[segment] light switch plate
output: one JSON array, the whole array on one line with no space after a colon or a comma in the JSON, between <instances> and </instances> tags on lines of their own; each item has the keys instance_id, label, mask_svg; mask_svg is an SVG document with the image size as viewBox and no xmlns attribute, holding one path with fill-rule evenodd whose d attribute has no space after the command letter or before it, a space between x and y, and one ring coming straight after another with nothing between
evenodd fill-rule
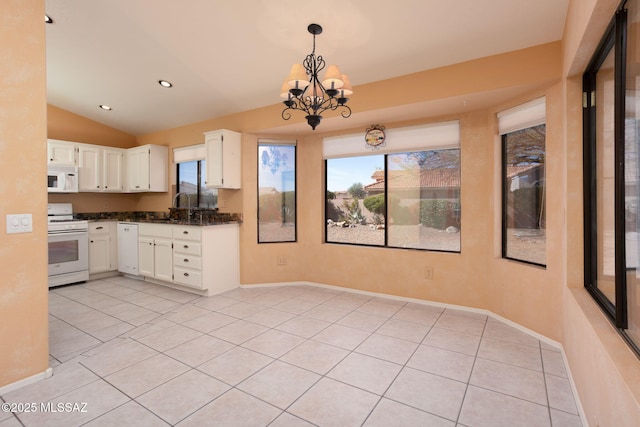
<instances>
[{"instance_id":1,"label":"light switch plate","mask_svg":"<svg viewBox=\"0 0 640 427\"><path fill-rule=\"evenodd\" d=\"M6 217L6 234L25 233L33 231L32 220L32 214L7 214Z\"/></svg>"}]
</instances>

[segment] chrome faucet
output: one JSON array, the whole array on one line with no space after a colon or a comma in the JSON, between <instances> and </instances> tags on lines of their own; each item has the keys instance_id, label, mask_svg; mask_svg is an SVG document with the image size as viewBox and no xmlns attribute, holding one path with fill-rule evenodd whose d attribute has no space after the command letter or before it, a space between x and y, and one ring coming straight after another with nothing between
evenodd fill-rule
<instances>
[{"instance_id":1,"label":"chrome faucet","mask_svg":"<svg viewBox=\"0 0 640 427\"><path fill-rule=\"evenodd\" d=\"M188 194L182 192L178 192L174 197L172 207L177 208L177 204L178 200L181 195L186 196L188 204L188 215L187 219L191 219L191 211L190 198Z\"/></svg>"}]
</instances>

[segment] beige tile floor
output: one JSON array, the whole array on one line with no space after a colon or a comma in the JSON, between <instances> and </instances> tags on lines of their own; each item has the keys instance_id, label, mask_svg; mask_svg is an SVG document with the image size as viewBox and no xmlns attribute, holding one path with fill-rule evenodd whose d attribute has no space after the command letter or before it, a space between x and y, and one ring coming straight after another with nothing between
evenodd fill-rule
<instances>
[{"instance_id":1,"label":"beige tile floor","mask_svg":"<svg viewBox=\"0 0 640 427\"><path fill-rule=\"evenodd\" d=\"M5 403L34 404L35 412L0 412L0 426L269 426L536 426L582 426L561 353L555 348L496 319L470 312L311 286L295 286L241 289L206 298L127 278L116 277L50 290L50 361L54 371L53 377L0 396ZM42 409L59 408L58 404L69 404L57 412Z\"/></svg>"}]
</instances>

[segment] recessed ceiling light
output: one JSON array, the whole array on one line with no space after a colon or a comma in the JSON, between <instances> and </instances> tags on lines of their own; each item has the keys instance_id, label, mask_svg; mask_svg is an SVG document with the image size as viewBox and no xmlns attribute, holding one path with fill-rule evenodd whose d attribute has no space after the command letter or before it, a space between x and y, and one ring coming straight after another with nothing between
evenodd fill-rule
<instances>
[{"instance_id":1,"label":"recessed ceiling light","mask_svg":"<svg viewBox=\"0 0 640 427\"><path fill-rule=\"evenodd\" d=\"M111 107L107 105L101 105L103 104L99 105L100 108L104 110L111 111L112 109Z\"/></svg>"},{"instance_id":2,"label":"recessed ceiling light","mask_svg":"<svg viewBox=\"0 0 640 427\"><path fill-rule=\"evenodd\" d=\"M162 86L166 88L170 88L174 85L170 82L165 80L159 80L158 83Z\"/></svg>"},{"instance_id":3,"label":"recessed ceiling light","mask_svg":"<svg viewBox=\"0 0 640 427\"><path fill-rule=\"evenodd\" d=\"M48 24L52 24L54 22L52 18L48 15L45 14L45 23Z\"/></svg>"}]
</instances>

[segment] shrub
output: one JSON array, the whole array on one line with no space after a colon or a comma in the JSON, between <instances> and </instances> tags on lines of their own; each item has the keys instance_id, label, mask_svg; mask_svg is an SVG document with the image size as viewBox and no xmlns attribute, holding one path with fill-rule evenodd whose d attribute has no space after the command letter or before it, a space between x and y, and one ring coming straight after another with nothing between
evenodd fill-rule
<instances>
[{"instance_id":1,"label":"shrub","mask_svg":"<svg viewBox=\"0 0 640 427\"><path fill-rule=\"evenodd\" d=\"M366 209L370 211L371 213L379 215L384 215L385 209L385 199L384 194L380 194L371 196L365 198L363 202Z\"/></svg>"},{"instance_id":2,"label":"shrub","mask_svg":"<svg viewBox=\"0 0 640 427\"><path fill-rule=\"evenodd\" d=\"M456 209L456 203L444 200L422 200L420 204L420 223L425 226L443 230L452 225L456 225L456 217L455 213Z\"/></svg>"}]
</instances>

